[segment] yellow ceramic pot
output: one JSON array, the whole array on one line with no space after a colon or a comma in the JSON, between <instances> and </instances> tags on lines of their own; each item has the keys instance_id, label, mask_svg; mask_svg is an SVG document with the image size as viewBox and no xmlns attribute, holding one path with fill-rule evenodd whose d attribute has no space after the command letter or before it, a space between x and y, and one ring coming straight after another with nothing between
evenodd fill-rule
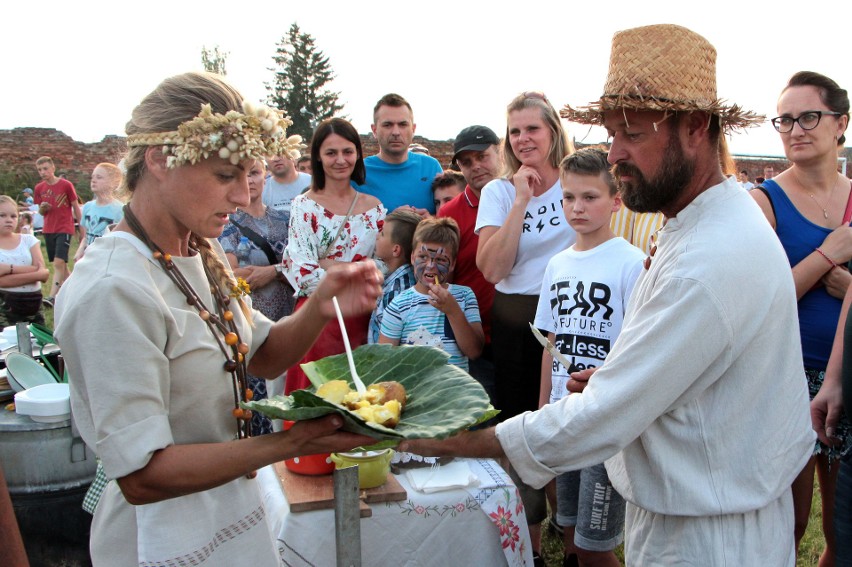
<instances>
[{"instance_id":1,"label":"yellow ceramic pot","mask_svg":"<svg viewBox=\"0 0 852 567\"><path fill-rule=\"evenodd\" d=\"M385 484L390 468L390 462L394 453L390 448L379 451L354 452L346 453L332 453L330 458L334 462L337 469L345 468L358 465L359 487L365 489L377 487Z\"/></svg>"}]
</instances>

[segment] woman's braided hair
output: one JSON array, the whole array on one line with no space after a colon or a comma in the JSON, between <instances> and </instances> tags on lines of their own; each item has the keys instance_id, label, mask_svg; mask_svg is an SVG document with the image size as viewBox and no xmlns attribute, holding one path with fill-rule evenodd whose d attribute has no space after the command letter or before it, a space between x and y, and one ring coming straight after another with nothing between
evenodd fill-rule
<instances>
[{"instance_id":1,"label":"woman's braided hair","mask_svg":"<svg viewBox=\"0 0 852 567\"><path fill-rule=\"evenodd\" d=\"M208 239L204 238L193 233L190 234L190 246L196 249L201 256L204 263L215 278L221 289L230 290L234 289L237 284L230 269L228 269L222 261L220 256L214 251ZM243 298L241 294L236 294L234 298L237 302L247 321L252 324L252 319L250 310Z\"/></svg>"}]
</instances>

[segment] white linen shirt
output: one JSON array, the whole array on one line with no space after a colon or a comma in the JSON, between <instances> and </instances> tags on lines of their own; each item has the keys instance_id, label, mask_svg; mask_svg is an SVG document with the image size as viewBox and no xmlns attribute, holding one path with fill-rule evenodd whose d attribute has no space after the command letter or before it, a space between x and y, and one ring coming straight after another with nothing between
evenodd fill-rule
<instances>
[{"instance_id":1,"label":"white linen shirt","mask_svg":"<svg viewBox=\"0 0 852 567\"><path fill-rule=\"evenodd\" d=\"M641 274L629 303L622 332L603 366L597 371L581 395L571 395L536 412L521 414L497 426L496 434L506 454L524 482L539 488L560 473L605 461L612 484L629 503L658 514L689 516L733 514L759 509L778 498L788 488L810 456L814 441L798 331L795 293L789 265L780 243L755 203L732 178L703 192L663 228L649 271Z\"/></svg>"},{"instance_id":2,"label":"white linen shirt","mask_svg":"<svg viewBox=\"0 0 852 567\"><path fill-rule=\"evenodd\" d=\"M95 240L60 292L56 307L56 338L68 365L73 418L85 443L99 455L108 479L120 478L145 467L156 451L173 445L227 442L236 437L232 377L223 369L224 356L207 325L140 240L127 232L113 232ZM277 555L256 480L241 477L214 488L143 505L129 505L116 482L109 481L94 513L90 551L94 566L187 565L201 556L210 565L275 565ZM250 322L236 306L232 310L241 337L249 346L249 360L268 337L272 322L253 309ZM208 307L214 304L200 255L172 258L186 279ZM216 240L208 241L224 263L224 252Z\"/></svg>"}]
</instances>

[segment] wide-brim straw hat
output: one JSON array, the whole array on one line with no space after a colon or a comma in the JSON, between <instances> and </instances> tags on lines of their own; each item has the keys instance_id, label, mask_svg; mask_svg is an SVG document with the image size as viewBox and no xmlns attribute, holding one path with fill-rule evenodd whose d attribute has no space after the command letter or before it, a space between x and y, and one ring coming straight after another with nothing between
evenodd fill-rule
<instances>
[{"instance_id":1,"label":"wide-brim straw hat","mask_svg":"<svg viewBox=\"0 0 852 567\"><path fill-rule=\"evenodd\" d=\"M659 24L619 31L614 34L608 74L603 94L599 100L584 107L574 108L566 105L559 114L568 121L598 125L602 124L602 113L609 110L620 109L639 111L685 112L694 111L706 112L718 117L723 128L728 130L758 125L764 121L764 117L718 98L716 88L716 50L704 37L686 28L670 24Z\"/></svg>"}]
</instances>

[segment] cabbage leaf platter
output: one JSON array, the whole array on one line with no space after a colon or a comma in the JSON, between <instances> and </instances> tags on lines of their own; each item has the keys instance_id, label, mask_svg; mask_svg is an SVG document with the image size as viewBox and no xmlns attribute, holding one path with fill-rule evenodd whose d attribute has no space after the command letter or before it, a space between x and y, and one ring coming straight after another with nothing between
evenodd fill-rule
<instances>
[{"instance_id":1,"label":"cabbage leaf platter","mask_svg":"<svg viewBox=\"0 0 852 567\"><path fill-rule=\"evenodd\" d=\"M425 346L393 346L385 344L372 344L359 347L353 351L357 372L366 385L386 381L397 381L406 388L407 401L399 423L394 429L366 421L352 411L316 396L315 389L331 380L345 380L354 389L345 353L301 365L314 389L297 390L286 396L280 396L240 404L246 409L259 412L271 418L295 421L311 419L334 413L341 415L344 420L343 430L368 436L384 441L381 446L394 446L404 439L433 438L442 439L490 418L498 413L490 404L488 396L483 387L465 371L447 363L448 355L442 350Z\"/></svg>"}]
</instances>

